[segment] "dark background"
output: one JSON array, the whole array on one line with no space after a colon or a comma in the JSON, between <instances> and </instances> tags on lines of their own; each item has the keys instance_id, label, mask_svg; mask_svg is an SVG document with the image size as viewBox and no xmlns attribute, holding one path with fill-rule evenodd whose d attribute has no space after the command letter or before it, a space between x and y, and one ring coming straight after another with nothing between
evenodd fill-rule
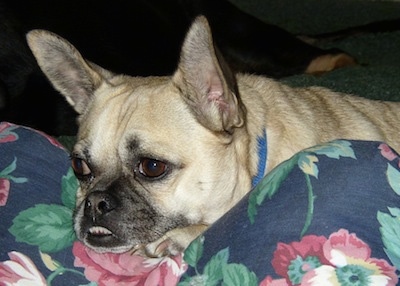
<instances>
[{"instance_id":1,"label":"dark background","mask_svg":"<svg viewBox=\"0 0 400 286\"><path fill-rule=\"evenodd\" d=\"M0 107L2 93L6 95L6 109L0 109L0 119L37 128L52 135L74 135L76 131L75 113L65 102L63 97L55 92L38 68L26 44L24 34L32 28L48 29L61 35L75 45L86 58L115 72L141 76L170 74L174 71L179 55L180 44L195 13L205 13L213 19L215 37L219 45L225 45L225 55L234 62L235 51L229 55L230 48L246 49L254 54L244 54L253 60L250 72L258 73L256 64L264 62L266 55L271 57L261 72L295 86L322 85L337 90L375 99L400 100L400 1L324 0L305 0L301 1L283 0L168 0L116 0L112 1L98 0L76 0L62 1L38 0L34 1L14 0L0 0ZM276 25L292 35L307 35L319 39L313 44L322 49L339 48L355 57L359 65L335 70L319 76L302 74L304 56L315 52L300 47L285 37L277 36L274 32L256 29L260 23ZM362 26L386 20L395 20L377 30L346 33L344 29ZM287 62L275 62L280 52L302 55L290 58L291 67ZM235 9L248 13L251 24L238 21ZM328 33L339 32L340 37L320 37Z\"/></svg>"}]
</instances>

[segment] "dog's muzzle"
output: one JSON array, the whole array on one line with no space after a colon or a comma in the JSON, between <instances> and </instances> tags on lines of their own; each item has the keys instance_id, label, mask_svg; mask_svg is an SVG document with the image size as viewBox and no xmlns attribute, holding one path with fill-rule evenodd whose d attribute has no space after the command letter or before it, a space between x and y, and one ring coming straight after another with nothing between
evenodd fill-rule
<instances>
[{"instance_id":1,"label":"dog's muzzle","mask_svg":"<svg viewBox=\"0 0 400 286\"><path fill-rule=\"evenodd\" d=\"M81 203L76 209L74 215L74 226L77 237L81 241L87 246L99 252L113 252L118 253L130 250L138 245L146 244L158 238L165 230L168 225L164 217L159 215L147 201L144 197L137 194L133 188L129 186L126 181L120 180L116 180L105 189L95 189L89 192Z\"/></svg>"},{"instance_id":2,"label":"dog's muzzle","mask_svg":"<svg viewBox=\"0 0 400 286\"><path fill-rule=\"evenodd\" d=\"M145 245L158 239L164 234L170 230L179 227L185 227L190 224L185 217L180 215L166 216L160 212L150 203L149 199L142 195L125 181L120 180L108 185L108 189L96 189L89 192L86 197L75 210L74 217L74 226L77 237L81 241L87 246L99 252L110 252L119 253L127 251L138 246Z\"/></svg>"},{"instance_id":3,"label":"dog's muzzle","mask_svg":"<svg viewBox=\"0 0 400 286\"><path fill-rule=\"evenodd\" d=\"M80 240L90 247L100 252L107 251L121 251L131 247L127 241L127 239L123 233L121 233L121 226L118 220L121 207L120 201L114 195L104 191L92 191L86 198L78 208L75 214L75 230L77 235Z\"/></svg>"}]
</instances>

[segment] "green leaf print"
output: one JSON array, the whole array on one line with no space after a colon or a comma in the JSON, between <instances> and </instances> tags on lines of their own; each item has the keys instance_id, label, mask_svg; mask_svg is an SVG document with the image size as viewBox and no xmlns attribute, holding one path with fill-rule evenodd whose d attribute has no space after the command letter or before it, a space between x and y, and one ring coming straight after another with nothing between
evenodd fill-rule
<instances>
[{"instance_id":1,"label":"green leaf print","mask_svg":"<svg viewBox=\"0 0 400 286\"><path fill-rule=\"evenodd\" d=\"M204 237L200 236L191 243L184 253L184 259L191 267L195 268L199 260L202 256L203 252L203 247Z\"/></svg>"},{"instance_id":2,"label":"green leaf print","mask_svg":"<svg viewBox=\"0 0 400 286\"><path fill-rule=\"evenodd\" d=\"M400 195L400 173L398 170L388 163L388 166L386 174L389 183L394 192L398 195Z\"/></svg>"},{"instance_id":3,"label":"green leaf print","mask_svg":"<svg viewBox=\"0 0 400 286\"><path fill-rule=\"evenodd\" d=\"M316 162L318 162L318 158L313 154L324 155L330 158L338 159L342 157L356 158L353 148L351 146L351 142L344 140L336 140L324 144L309 148L296 154L290 159L282 163L272 170L252 191L249 197L248 212L248 216L251 223L254 223L255 217L257 215L257 211L256 207L262 204L263 201L267 198L271 198L278 190L281 184L296 165L306 174L318 178L319 171ZM309 185L308 190L311 189Z\"/></svg>"},{"instance_id":4,"label":"green leaf print","mask_svg":"<svg viewBox=\"0 0 400 286\"><path fill-rule=\"evenodd\" d=\"M14 158L13 162L0 172L0 178L4 178L7 179L16 183L24 183L28 181L28 179L23 177L19 177L19 178L12 176L11 173L16 170L17 164L17 158Z\"/></svg>"},{"instance_id":5,"label":"green leaf print","mask_svg":"<svg viewBox=\"0 0 400 286\"><path fill-rule=\"evenodd\" d=\"M392 216L400 218L400 209L398 208L394 208L388 207L388 209L390 213Z\"/></svg>"},{"instance_id":6,"label":"green leaf print","mask_svg":"<svg viewBox=\"0 0 400 286\"><path fill-rule=\"evenodd\" d=\"M69 168L68 173L64 176L62 178L62 193L61 197L63 204L67 207L72 210L75 208L76 202L76 195L78 187L78 182L76 178L72 169L73 168Z\"/></svg>"},{"instance_id":7,"label":"green leaf print","mask_svg":"<svg viewBox=\"0 0 400 286\"><path fill-rule=\"evenodd\" d=\"M203 274L199 271L197 264L203 254L204 236L201 236L194 241L185 251L184 256L184 260L192 267L193 267L196 273L194 276L183 276L178 285L182 286L205 285L209 286L222 285L230 285L234 286L239 285L258 285L258 279L254 272L250 271L245 265L233 263L228 263L230 253L228 247L219 251L214 255L211 258L204 267Z\"/></svg>"},{"instance_id":8,"label":"green leaf print","mask_svg":"<svg viewBox=\"0 0 400 286\"><path fill-rule=\"evenodd\" d=\"M238 264L232 263L227 265L227 266L223 268L223 285L231 286L235 285L239 285L254 286L258 285L258 281L257 277L254 272L251 272L248 268L241 264Z\"/></svg>"},{"instance_id":9,"label":"green leaf print","mask_svg":"<svg viewBox=\"0 0 400 286\"><path fill-rule=\"evenodd\" d=\"M396 208L389 208L390 214L378 211L377 218L381 225L380 230L382 236L382 240L385 247L385 251L394 266L398 269L400 269L400 218L399 213L400 215L400 209Z\"/></svg>"},{"instance_id":10,"label":"green leaf print","mask_svg":"<svg viewBox=\"0 0 400 286\"><path fill-rule=\"evenodd\" d=\"M0 177L3 177L4 178L14 171L16 168L16 164L17 160L18 159L14 158L13 162L0 172Z\"/></svg>"},{"instance_id":11,"label":"green leaf print","mask_svg":"<svg viewBox=\"0 0 400 286\"><path fill-rule=\"evenodd\" d=\"M256 207L260 205L266 198L271 198L277 191L281 184L292 170L297 163L299 155L296 155L289 160L282 163L271 171L264 179L260 181L257 185L251 192L249 196L248 209L248 216L251 223L254 223L255 217L257 215L257 211Z\"/></svg>"},{"instance_id":12,"label":"green leaf print","mask_svg":"<svg viewBox=\"0 0 400 286\"><path fill-rule=\"evenodd\" d=\"M302 152L299 158L298 165L305 175L306 182L308 193L308 208L305 223L300 235L300 238L304 236L312 222L313 215L314 209L314 204L316 197L314 194L313 187L310 179L310 175L318 179L319 170L317 165L318 159L314 154L327 156L328 158L339 159L342 157L356 158L353 148L351 146L351 142L344 140L338 140L330 142L324 144L309 148Z\"/></svg>"},{"instance_id":13,"label":"green leaf print","mask_svg":"<svg viewBox=\"0 0 400 286\"><path fill-rule=\"evenodd\" d=\"M301 153L298 160L298 165L301 170L306 174L313 176L316 178L318 178L318 172L319 174L318 166L316 165L316 161L317 163L319 158L314 155L306 153Z\"/></svg>"},{"instance_id":14,"label":"green leaf print","mask_svg":"<svg viewBox=\"0 0 400 286\"><path fill-rule=\"evenodd\" d=\"M400 209L388 207L389 213L378 211L377 216L378 221L381 225L380 230L382 236L382 240L385 247L384 250L394 266L398 269L400 269ZM394 167L388 163L386 174L388 182L394 192L398 195L400 195L400 172Z\"/></svg>"},{"instance_id":15,"label":"green leaf print","mask_svg":"<svg viewBox=\"0 0 400 286\"><path fill-rule=\"evenodd\" d=\"M209 262L205 265L204 270L204 274L206 278L207 276L207 285L217 285L219 281L223 280L223 273L222 269L226 267L228 263L229 255L229 248L225 248L225 249L220 250L217 254L212 257Z\"/></svg>"},{"instance_id":16,"label":"green leaf print","mask_svg":"<svg viewBox=\"0 0 400 286\"><path fill-rule=\"evenodd\" d=\"M324 155L330 158L338 159L341 157L347 157L351 158L356 159L356 157L353 149L351 146L351 142L350 142L346 140L335 140L324 144L309 148L305 150L307 152L314 153L318 155Z\"/></svg>"},{"instance_id":17,"label":"green leaf print","mask_svg":"<svg viewBox=\"0 0 400 286\"><path fill-rule=\"evenodd\" d=\"M39 204L21 212L14 218L13 223L9 230L16 238L16 241L38 246L41 251L47 253L56 252L71 245L76 238L73 230L72 219L72 210L60 205L51 205Z\"/></svg>"},{"instance_id":18,"label":"green leaf print","mask_svg":"<svg viewBox=\"0 0 400 286\"><path fill-rule=\"evenodd\" d=\"M302 238L304 236L308 229L311 224L314 212L314 204L316 197L314 194L314 193L310 177L308 174L305 174L305 176L308 192L308 206L307 213L304 225L302 230L300 234L300 238ZM318 172L318 167L317 170Z\"/></svg>"},{"instance_id":19,"label":"green leaf print","mask_svg":"<svg viewBox=\"0 0 400 286\"><path fill-rule=\"evenodd\" d=\"M254 189L249 195L248 212L248 216L251 223L254 223L257 212L257 206L261 205L266 198L270 199L278 190L281 184L292 170L296 164L305 175L309 202L305 224L301 232L300 237L301 237L307 232L308 228L311 224L313 215L315 197L310 177L312 176L318 179L319 171L317 163L319 160L316 155L323 155L329 157L329 158L340 159L340 157L346 157L356 159L355 154L350 142L345 140L336 140L309 148L296 154L290 159L282 163L272 170Z\"/></svg>"}]
</instances>

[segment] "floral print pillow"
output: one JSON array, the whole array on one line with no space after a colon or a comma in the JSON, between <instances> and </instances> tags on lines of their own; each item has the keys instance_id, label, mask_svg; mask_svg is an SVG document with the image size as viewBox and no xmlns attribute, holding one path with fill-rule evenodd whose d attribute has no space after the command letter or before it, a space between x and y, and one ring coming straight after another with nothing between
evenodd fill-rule
<instances>
[{"instance_id":1,"label":"floral print pillow","mask_svg":"<svg viewBox=\"0 0 400 286\"><path fill-rule=\"evenodd\" d=\"M205 234L194 241L185 252L184 259L189 264L189 268L178 285L331 285L362 286L397 285L399 281L400 257L400 157L385 143L338 140L311 148L299 153L276 168L262 181L234 208L211 227Z\"/></svg>"},{"instance_id":2,"label":"floral print pillow","mask_svg":"<svg viewBox=\"0 0 400 286\"><path fill-rule=\"evenodd\" d=\"M385 143L340 140L314 147L299 153L275 169L265 178L234 208L204 234L194 241L184 253L175 257L148 259L126 253L122 254L96 253L76 240L72 225L72 217L78 184L70 167L69 154L55 139L36 130L3 122L0 126L0 269L0 285L228 285L397 285L400 263L400 157Z\"/></svg>"},{"instance_id":3,"label":"floral print pillow","mask_svg":"<svg viewBox=\"0 0 400 286\"><path fill-rule=\"evenodd\" d=\"M72 217L75 204L75 196L78 185L70 167L69 154L54 138L32 129L2 122L0 128L0 285L92 285L175 285L188 266L183 262L182 255L157 259L147 259L127 253L119 255L115 254L98 254L82 245L76 238L72 224Z\"/></svg>"}]
</instances>

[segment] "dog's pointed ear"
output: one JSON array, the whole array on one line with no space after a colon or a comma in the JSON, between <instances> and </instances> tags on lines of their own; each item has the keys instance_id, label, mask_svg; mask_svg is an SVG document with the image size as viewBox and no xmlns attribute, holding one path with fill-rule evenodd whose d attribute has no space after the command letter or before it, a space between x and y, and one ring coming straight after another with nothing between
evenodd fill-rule
<instances>
[{"instance_id":1,"label":"dog's pointed ear","mask_svg":"<svg viewBox=\"0 0 400 286\"><path fill-rule=\"evenodd\" d=\"M66 40L55 34L44 30L33 30L27 33L27 41L30 48L37 61L39 66L56 90L57 90L65 97L68 102L79 114L83 113L93 93L101 83L104 77L106 77L108 72L97 66L84 60L75 47Z\"/></svg>"},{"instance_id":2,"label":"dog's pointed ear","mask_svg":"<svg viewBox=\"0 0 400 286\"><path fill-rule=\"evenodd\" d=\"M181 89L184 98L201 124L213 131L219 132L224 131L232 133L234 128L242 126L244 121L245 111L238 95L236 80L234 75L226 63L213 43L211 32L208 22L204 16L199 16L194 21L187 34L182 47L178 68L173 78L177 86Z\"/></svg>"}]
</instances>

